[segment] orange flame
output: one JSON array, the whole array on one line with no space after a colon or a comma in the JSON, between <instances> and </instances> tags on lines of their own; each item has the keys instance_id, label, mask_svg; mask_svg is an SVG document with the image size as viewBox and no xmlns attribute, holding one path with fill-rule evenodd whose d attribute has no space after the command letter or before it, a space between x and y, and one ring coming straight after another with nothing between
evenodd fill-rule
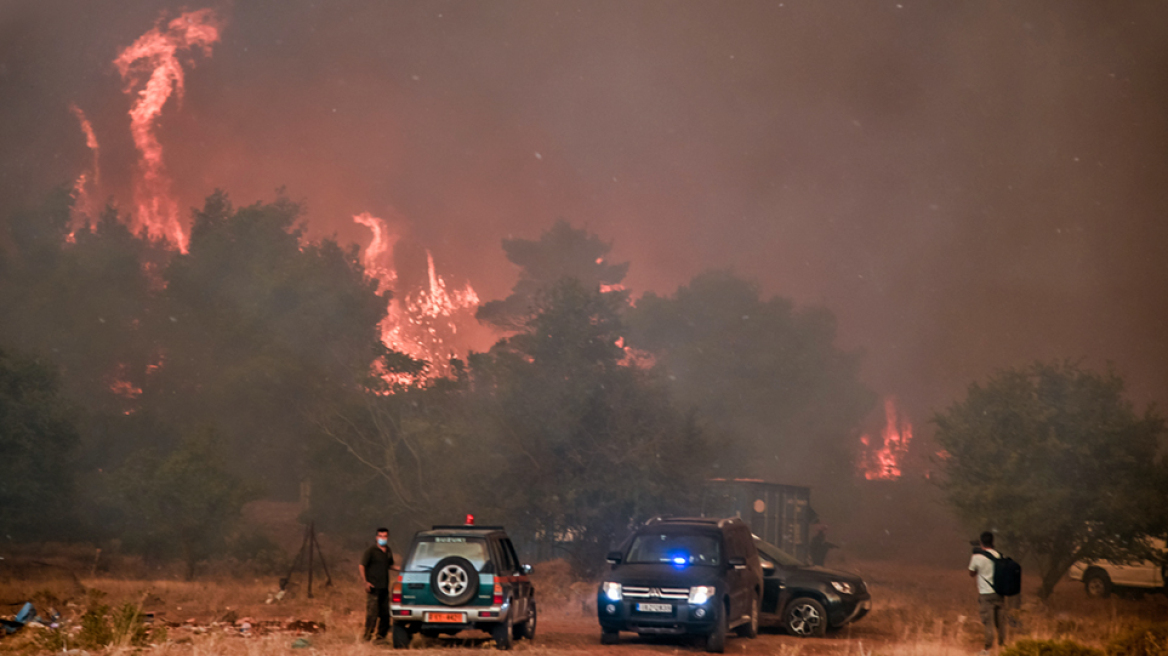
<instances>
[{"instance_id":1,"label":"orange flame","mask_svg":"<svg viewBox=\"0 0 1168 656\"><path fill-rule=\"evenodd\" d=\"M128 379L128 367L123 363L117 365L114 371L106 377L107 387L111 393L129 402L135 401L142 395L143 389ZM130 415L134 413L136 409L132 406L123 410L123 414Z\"/></svg>"},{"instance_id":2,"label":"orange flame","mask_svg":"<svg viewBox=\"0 0 1168 656\"><path fill-rule=\"evenodd\" d=\"M370 229L373 233L373 239L362 255L362 263L368 275L380 282L379 291L390 289L396 280L396 272L392 265L392 249L398 240L398 236L390 232L382 220L366 212L353 216L353 221Z\"/></svg>"},{"instance_id":3,"label":"orange flame","mask_svg":"<svg viewBox=\"0 0 1168 656\"><path fill-rule=\"evenodd\" d=\"M449 359L458 355L452 341L457 334L459 323L473 320L474 312L481 300L469 282L460 289L448 289L448 282L437 273L432 253L427 250L428 279L426 287L396 295L390 300L386 317L381 324L382 342L389 348L429 362L428 379L450 374ZM379 281L379 290L391 289L398 278L392 259L392 250L399 237L390 231L385 221L368 213L354 215L353 221L369 228L374 237L362 253L362 262L369 276Z\"/></svg>"},{"instance_id":4,"label":"orange flame","mask_svg":"<svg viewBox=\"0 0 1168 656\"><path fill-rule=\"evenodd\" d=\"M875 448L868 433L861 436L860 441L863 447L860 460L860 470L867 480L896 480L902 475L901 464L908 451L913 435L911 423L906 419L902 420L898 415L895 396L885 397L884 407L886 424L881 433L882 444Z\"/></svg>"},{"instance_id":5,"label":"orange flame","mask_svg":"<svg viewBox=\"0 0 1168 656\"><path fill-rule=\"evenodd\" d=\"M74 205L73 228L67 238L70 242L74 241L74 232L83 222L91 226L96 216L96 208L94 195L97 191L100 183L99 144L92 126L85 114L76 104L70 104L70 110L77 117L82 131L86 139L86 144L93 156L92 166L91 170L80 174L73 187Z\"/></svg>"},{"instance_id":6,"label":"orange flame","mask_svg":"<svg viewBox=\"0 0 1168 656\"><path fill-rule=\"evenodd\" d=\"M184 92L184 72L178 56L180 51L200 49L206 57L211 54L211 45L219 40L221 23L212 9L202 9L184 13L171 21L162 30L161 21L118 55L114 62L126 84L125 93L132 93L145 80L129 113L134 143L140 154L139 177L135 182L134 199L137 210L136 227L139 232L144 229L151 237L164 237L185 253L189 239L179 219L178 205L171 194L171 184L163 164L163 150L155 132L157 120L164 106L173 93L180 102Z\"/></svg>"}]
</instances>

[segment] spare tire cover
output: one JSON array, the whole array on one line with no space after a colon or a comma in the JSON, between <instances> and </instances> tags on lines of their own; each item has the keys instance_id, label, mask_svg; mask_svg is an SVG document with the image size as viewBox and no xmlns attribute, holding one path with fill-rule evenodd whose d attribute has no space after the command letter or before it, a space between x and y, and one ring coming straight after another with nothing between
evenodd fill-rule
<instances>
[{"instance_id":1,"label":"spare tire cover","mask_svg":"<svg viewBox=\"0 0 1168 656\"><path fill-rule=\"evenodd\" d=\"M450 606L464 605L474 599L478 592L479 586L479 578L478 573L470 561L458 556L449 556L439 561L431 571L430 580L431 592L440 603Z\"/></svg>"}]
</instances>

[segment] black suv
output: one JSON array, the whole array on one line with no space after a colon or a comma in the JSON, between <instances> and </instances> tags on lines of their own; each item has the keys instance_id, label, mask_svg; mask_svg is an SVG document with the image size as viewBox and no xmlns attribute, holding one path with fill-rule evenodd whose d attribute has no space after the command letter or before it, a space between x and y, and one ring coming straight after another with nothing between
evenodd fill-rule
<instances>
[{"instance_id":1,"label":"black suv","mask_svg":"<svg viewBox=\"0 0 1168 656\"><path fill-rule=\"evenodd\" d=\"M598 614L602 644L617 644L620 630L644 635L698 635L704 637L707 651L720 653L724 651L726 632L733 628L742 637L755 638L758 631L763 580L760 559L749 530L740 519L672 518L654 518L627 539L621 549L607 555L613 568L598 590Z\"/></svg>"},{"instance_id":2,"label":"black suv","mask_svg":"<svg viewBox=\"0 0 1168 656\"><path fill-rule=\"evenodd\" d=\"M762 562L764 577L764 592L761 610L768 620L775 620L793 635L804 637L821 637L828 628L833 629L864 617L870 609L870 596L865 583L858 575L804 564L774 545L755 537L754 542Z\"/></svg>"},{"instance_id":3,"label":"black suv","mask_svg":"<svg viewBox=\"0 0 1168 656\"><path fill-rule=\"evenodd\" d=\"M391 591L391 614L393 618L393 647L406 649L417 631L432 638L442 634L452 635L466 629L477 629L490 633L498 649L510 649L515 638L534 639L537 617L534 589L528 577L532 570L529 565L520 564L511 541L502 527L466 525L462 526L434 526L432 530L419 532L415 535L402 571Z\"/></svg>"}]
</instances>

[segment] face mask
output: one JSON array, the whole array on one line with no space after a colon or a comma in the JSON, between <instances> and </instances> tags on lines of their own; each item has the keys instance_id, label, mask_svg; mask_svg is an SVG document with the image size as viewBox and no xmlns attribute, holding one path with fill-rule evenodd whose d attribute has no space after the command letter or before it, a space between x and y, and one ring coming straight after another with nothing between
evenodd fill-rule
<instances>
[{"instance_id":1,"label":"face mask","mask_svg":"<svg viewBox=\"0 0 1168 656\"><path fill-rule=\"evenodd\" d=\"M377 544L380 546L387 546L388 539L384 538L377 538Z\"/></svg>"}]
</instances>

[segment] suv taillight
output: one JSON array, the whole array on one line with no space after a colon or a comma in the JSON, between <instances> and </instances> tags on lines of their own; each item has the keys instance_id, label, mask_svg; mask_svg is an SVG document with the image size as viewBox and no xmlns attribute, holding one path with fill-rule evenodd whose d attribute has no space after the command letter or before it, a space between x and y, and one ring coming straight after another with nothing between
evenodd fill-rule
<instances>
[{"instance_id":1,"label":"suv taillight","mask_svg":"<svg viewBox=\"0 0 1168 656\"><path fill-rule=\"evenodd\" d=\"M401 575L398 575L396 580L392 587L391 596L391 603L398 604L402 603L402 579Z\"/></svg>"},{"instance_id":2,"label":"suv taillight","mask_svg":"<svg viewBox=\"0 0 1168 656\"><path fill-rule=\"evenodd\" d=\"M501 584L495 583L493 591L492 604L495 605L502 605L504 601L503 596L503 590Z\"/></svg>"}]
</instances>

